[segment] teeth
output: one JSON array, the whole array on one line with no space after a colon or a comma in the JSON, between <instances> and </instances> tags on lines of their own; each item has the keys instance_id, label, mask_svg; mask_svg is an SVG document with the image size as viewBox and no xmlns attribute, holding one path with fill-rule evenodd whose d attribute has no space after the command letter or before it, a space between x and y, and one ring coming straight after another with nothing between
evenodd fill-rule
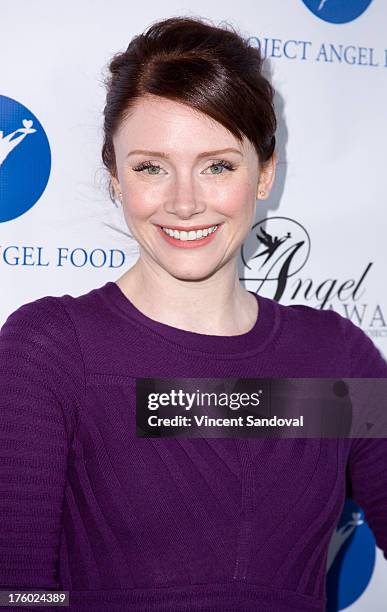
<instances>
[{"instance_id":1,"label":"teeth","mask_svg":"<svg viewBox=\"0 0 387 612\"><path fill-rule=\"evenodd\" d=\"M176 239L185 241L188 240L197 240L207 236L212 233L216 230L218 226L216 225L206 229L195 230L197 231L192 230L188 232L186 231L180 231L162 227L162 230L168 235Z\"/></svg>"}]
</instances>

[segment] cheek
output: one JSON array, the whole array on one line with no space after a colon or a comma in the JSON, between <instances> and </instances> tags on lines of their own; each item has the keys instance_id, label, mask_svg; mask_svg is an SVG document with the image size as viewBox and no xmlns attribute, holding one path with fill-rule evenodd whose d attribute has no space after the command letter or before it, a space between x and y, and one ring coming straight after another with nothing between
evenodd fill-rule
<instances>
[{"instance_id":1,"label":"cheek","mask_svg":"<svg viewBox=\"0 0 387 612\"><path fill-rule=\"evenodd\" d=\"M160 204L160 195L154 187L153 188L147 187L142 184L131 184L125 186L125 216L134 220L132 221L138 220L147 219L155 210Z\"/></svg>"},{"instance_id":2,"label":"cheek","mask_svg":"<svg viewBox=\"0 0 387 612\"><path fill-rule=\"evenodd\" d=\"M236 182L225 187L217 192L217 200L219 204L219 210L229 217L238 217L242 216L245 217L248 210L250 211L254 203L254 193L249 184L244 181L239 183Z\"/></svg>"}]
</instances>

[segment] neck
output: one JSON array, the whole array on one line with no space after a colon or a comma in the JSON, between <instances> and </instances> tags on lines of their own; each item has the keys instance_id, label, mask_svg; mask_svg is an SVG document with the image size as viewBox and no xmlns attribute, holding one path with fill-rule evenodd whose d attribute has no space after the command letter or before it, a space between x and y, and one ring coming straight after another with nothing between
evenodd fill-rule
<instances>
[{"instance_id":1,"label":"neck","mask_svg":"<svg viewBox=\"0 0 387 612\"><path fill-rule=\"evenodd\" d=\"M176 278L161 268L156 270L139 258L135 265L115 282L137 309L150 318L173 327L202 334L231 336L245 333L251 330L257 320L258 300L240 285L235 262L231 262L228 270L224 267L212 276L198 280L189 280Z\"/></svg>"}]
</instances>

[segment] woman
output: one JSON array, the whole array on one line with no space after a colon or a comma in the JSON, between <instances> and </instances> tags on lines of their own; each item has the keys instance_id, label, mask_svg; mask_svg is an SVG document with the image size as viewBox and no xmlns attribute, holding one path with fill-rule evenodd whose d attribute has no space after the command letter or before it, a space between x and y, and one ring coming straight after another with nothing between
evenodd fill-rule
<instances>
[{"instance_id":1,"label":"woman","mask_svg":"<svg viewBox=\"0 0 387 612\"><path fill-rule=\"evenodd\" d=\"M172 18L157 23L131 41L126 52L116 55L111 62L105 111L103 158L111 177L112 194L121 200L126 221L141 250L138 262L121 277L80 296L47 296L21 306L7 318L0 335L0 371L2 406L1 588L69 589L71 610L248 610L324 610L327 549L348 493L362 506L387 559L387 444L385 440L343 439L142 438L136 436L136 382L137 378L387 377L387 364L366 334L338 313L301 306L285 306L241 288L237 273L237 253L253 223L256 202L269 196L276 165L273 89L263 75L261 56L238 33L192 18Z\"/></svg>"}]
</instances>

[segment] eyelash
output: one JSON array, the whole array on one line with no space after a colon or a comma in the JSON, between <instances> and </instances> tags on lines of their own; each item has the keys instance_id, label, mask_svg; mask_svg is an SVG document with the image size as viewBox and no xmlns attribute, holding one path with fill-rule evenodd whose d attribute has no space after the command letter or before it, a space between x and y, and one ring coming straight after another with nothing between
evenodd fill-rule
<instances>
[{"instance_id":1,"label":"eyelash","mask_svg":"<svg viewBox=\"0 0 387 612\"><path fill-rule=\"evenodd\" d=\"M220 166L230 171L234 171L236 168L233 164L225 160L220 160L216 162L215 162L208 167L210 168L215 166ZM143 171L145 169L152 167L160 168L162 167L149 161L146 161L133 168L134 171L139 172ZM222 174L224 173L219 173Z\"/></svg>"}]
</instances>

